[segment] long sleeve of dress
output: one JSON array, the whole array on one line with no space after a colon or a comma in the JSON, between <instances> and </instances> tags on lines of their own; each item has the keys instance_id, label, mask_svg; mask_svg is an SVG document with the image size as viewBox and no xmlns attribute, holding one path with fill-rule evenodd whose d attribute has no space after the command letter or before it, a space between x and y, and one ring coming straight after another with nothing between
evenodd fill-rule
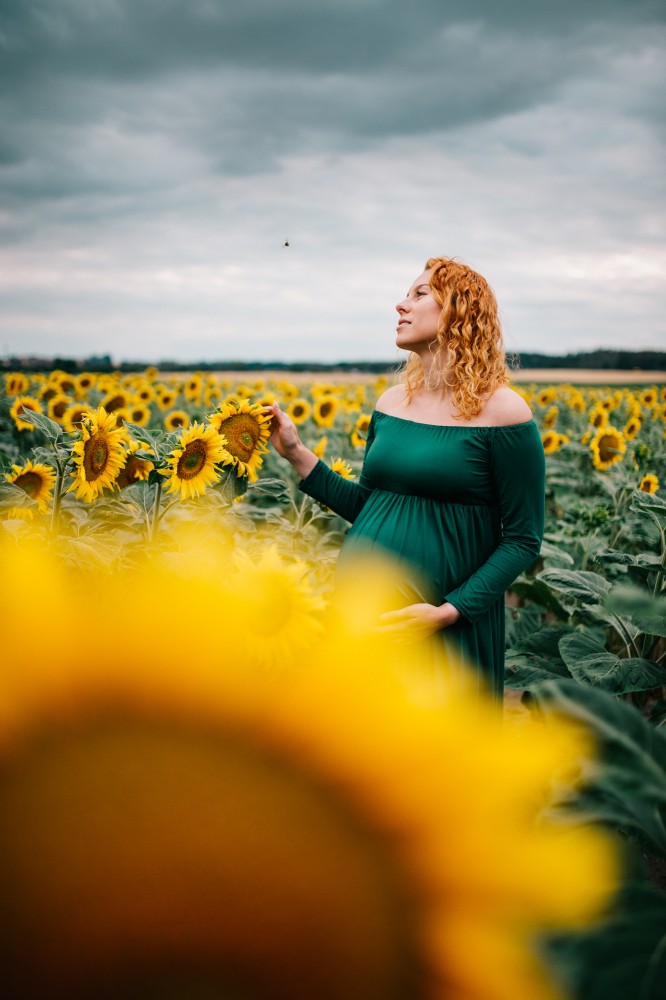
<instances>
[{"instance_id":1,"label":"long sleeve of dress","mask_svg":"<svg viewBox=\"0 0 666 1000\"><path fill-rule=\"evenodd\" d=\"M299 482L299 489L327 506L345 519L353 523L361 511L372 491L362 469L358 482L347 480L333 471L320 459L309 475ZM365 452L366 458L374 438L374 423L372 419L368 431Z\"/></svg>"},{"instance_id":2,"label":"long sleeve of dress","mask_svg":"<svg viewBox=\"0 0 666 1000\"><path fill-rule=\"evenodd\" d=\"M486 561L462 583L444 597L470 622L476 621L500 598L521 572L535 561L540 551L544 528L545 486L545 456L540 436L535 423L531 421L521 424L493 428L491 444L491 470L495 484L501 519L501 538L499 544Z\"/></svg>"}]
</instances>

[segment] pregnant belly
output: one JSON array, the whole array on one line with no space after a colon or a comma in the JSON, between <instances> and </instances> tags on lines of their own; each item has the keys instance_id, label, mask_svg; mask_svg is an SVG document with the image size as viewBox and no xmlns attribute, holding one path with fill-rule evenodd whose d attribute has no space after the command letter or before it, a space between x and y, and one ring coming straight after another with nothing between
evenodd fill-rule
<instances>
[{"instance_id":1,"label":"pregnant belly","mask_svg":"<svg viewBox=\"0 0 666 1000\"><path fill-rule=\"evenodd\" d=\"M390 554L400 560L405 570L406 597L411 601L426 601L430 603L441 603L445 594L465 580L482 565L498 544L500 535L498 509L493 507L460 503L448 503L428 498L375 490L349 531L340 555L339 572L345 572L361 553Z\"/></svg>"}]
</instances>

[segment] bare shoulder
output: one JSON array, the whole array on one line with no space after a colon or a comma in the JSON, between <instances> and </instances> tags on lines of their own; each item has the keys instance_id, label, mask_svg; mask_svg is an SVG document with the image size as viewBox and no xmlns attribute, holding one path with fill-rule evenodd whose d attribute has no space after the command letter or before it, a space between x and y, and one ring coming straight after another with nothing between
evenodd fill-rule
<instances>
[{"instance_id":1,"label":"bare shoulder","mask_svg":"<svg viewBox=\"0 0 666 1000\"><path fill-rule=\"evenodd\" d=\"M507 386L500 386L491 394L484 407L484 416L492 426L503 426L527 422L532 419L532 413L530 407L519 393Z\"/></svg>"},{"instance_id":2,"label":"bare shoulder","mask_svg":"<svg viewBox=\"0 0 666 1000\"><path fill-rule=\"evenodd\" d=\"M387 388L377 400L375 405L375 409L385 412L390 413L402 403L405 401L406 393L405 387L402 383Z\"/></svg>"}]
</instances>

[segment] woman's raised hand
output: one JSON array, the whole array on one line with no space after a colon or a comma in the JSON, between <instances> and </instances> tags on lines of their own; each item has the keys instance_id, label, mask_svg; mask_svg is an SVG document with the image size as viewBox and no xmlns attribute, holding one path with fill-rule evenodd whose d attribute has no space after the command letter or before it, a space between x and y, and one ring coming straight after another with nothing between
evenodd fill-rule
<instances>
[{"instance_id":1,"label":"woman's raised hand","mask_svg":"<svg viewBox=\"0 0 666 1000\"><path fill-rule=\"evenodd\" d=\"M296 427L292 420L282 411L276 402L268 409L272 414L270 442L281 457L286 458L294 467L301 477L305 478L318 462L317 458L301 441Z\"/></svg>"},{"instance_id":2,"label":"woman's raised hand","mask_svg":"<svg viewBox=\"0 0 666 1000\"><path fill-rule=\"evenodd\" d=\"M275 449L282 457L287 458L297 450L299 445L302 445L295 425L291 419L282 411L277 403L268 408L272 415L270 441Z\"/></svg>"}]
</instances>

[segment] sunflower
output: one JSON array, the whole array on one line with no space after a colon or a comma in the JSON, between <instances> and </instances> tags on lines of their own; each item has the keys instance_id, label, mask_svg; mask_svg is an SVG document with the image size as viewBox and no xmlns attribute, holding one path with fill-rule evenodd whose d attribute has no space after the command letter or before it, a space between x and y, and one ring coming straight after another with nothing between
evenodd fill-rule
<instances>
[{"instance_id":1,"label":"sunflower","mask_svg":"<svg viewBox=\"0 0 666 1000\"><path fill-rule=\"evenodd\" d=\"M51 498L56 479L56 470L50 466L32 462L28 460L23 466L12 465L13 472L5 474L7 482L12 483L24 490L31 498L37 502L40 512L44 513Z\"/></svg>"},{"instance_id":2,"label":"sunflower","mask_svg":"<svg viewBox=\"0 0 666 1000\"><path fill-rule=\"evenodd\" d=\"M606 909L618 875L615 851L605 831L550 818L554 783L570 794L574 774L591 765L586 739L561 720L500 727L493 709L461 689L440 700L425 690L418 697L385 662L383 648L346 631L317 631L300 664L281 672L242 669L244 643L252 639L257 591L265 591L274 622L291 615L270 564L258 574L234 569L235 594L216 575L189 577L145 564L95 575L106 622L124 622L128 607L138 607L155 628L132 631L132 657L119 656L117 643L100 641L100 614L79 614L75 644L71 636L71 608L90 609L89 573L62 568L37 549L15 554L6 542L0 563L11 584L0 607L0 628L7 656L0 677L0 816L3 905L0 912L3 976L7 994L63 1000L77 996L246 996L288 1000L319 998L450 998L550 1000L557 994L533 949L533 939L547 931L578 929ZM49 656L25 641L26 626L34 620L34 604L24 599L36 579L50 596L39 614L49 637ZM160 631L182 641L155 641Z\"/></svg>"},{"instance_id":3,"label":"sunflower","mask_svg":"<svg viewBox=\"0 0 666 1000\"><path fill-rule=\"evenodd\" d=\"M26 375L20 372L10 372L5 375L5 391L8 396L19 396L27 393L30 386L30 382Z\"/></svg>"},{"instance_id":4,"label":"sunflower","mask_svg":"<svg viewBox=\"0 0 666 1000\"><path fill-rule=\"evenodd\" d=\"M295 399L299 396L299 388L292 383L284 380L278 382L276 387L281 400L285 402Z\"/></svg>"},{"instance_id":5,"label":"sunflower","mask_svg":"<svg viewBox=\"0 0 666 1000\"><path fill-rule=\"evenodd\" d=\"M143 382L136 388L135 397L137 401L145 405L151 403L155 398L156 394L152 386L147 383Z\"/></svg>"},{"instance_id":6,"label":"sunflower","mask_svg":"<svg viewBox=\"0 0 666 1000\"><path fill-rule=\"evenodd\" d=\"M658 477L653 474L646 474L642 479L639 485L638 489L649 494L654 494L658 491L660 486Z\"/></svg>"},{"instance_id":7,"label":"sunflower","mask_svg":"<svg viewBox=\"0 0 666 1000\"><path fill-rule=\"evenodd\" d=\"M146 427L150 423L151 413L150 408L142 403L134 402L125 409L125 419L141 427Z\"/></svg>"},{"instance_id":8,"label":"sunflower","mask_svg":"<svg viewBox=\"0 0 666 1000\"><path fill-rule=\"evenodd\" d=\"M42 385L38 391L39 398L43 402L48 403L54 396L58 395L58 387L49 381Z\"/></svg>"},{"instance_id":9,"label":"sunflower","mask_svg":"<svg viewBox=\"0 0 666 1000\"><path fill-rule=\"evenodd\" d=\"M157 388L157 403L161 410L169 410L173 407L178 396L178 392L164 387L161 391L159 385Z\"/></svg>"},{"instance_id":10,"label":"sunflower","mask_svg":"<svg viewBox=\"0 0 666 1000\"><path fill-rule=\"evenodd\" d=\"M75 393L78 399L83 399L95 386L97 381L97 377L94 373L84 372L75 377Z\"/></svg>"},{"instance_id":11,"label":"sunflower","mask_svg":"<svg viewBox=\"0 0 666 1000\"><path fill-rule=\"evenodd\" d=\"M187 499L204 494L208 486L214 485L220 478L215 469L216 462L227 464L231 459L225 448L226 440L211 423L208 427L195 422L181 432L179 445L167 458L169 468L159 470L160 474L170 477L166 485L167 492L180 494L181 499Z\"/></svg>"},{"instance_id":12,"label":"sunflower","mask_svg":"<svg viewBox=\"0 0 666 1000\"><path fill-rule=\"evenodd\" d=\"M323 395L315 400L313 416L315 423L319 426L328 429L332 427L335 421L339 405L339 400L335 397L331 395Z\"/></svg>"},{"instance_id":13,"label":"sunflower","mask_svg":"<svg viewBox=\"0 0 666 1000\"><path fill-rule=\"evenodd\" d=\"M115 388L106 393L101 402L101 407L105 409L106 413L110 413L124 409L129 406L130 400L128 393L119 388Z\"/></svg>"},{"instance_id":14,"label":"sunflower","mask_svg":"<svg viewBox=\"0 0 666 1000\"><path fill-rule=\"evenodd\" d=\"M648 409L652 408L659 400L659 393L656 385L642 391L639 396L642 406Z\"/></svg>"},{"instance_id":15,"label":"sunflower","mask_svg":"<svg viewBox=\"0 0 666 1000\"><path fill-rule=\"evenodd\" d=\"M72 404L72 400L67 396L58 392L48 400L48 416L53 420L62 425L64 422L64 415L67 410Z\"/></svg>"},{"instance_id":16,"label":"sunflower","mask_svg":"<svg viewBox=\"0 0 666 1000\"><path fill-rule=\"evenodd\" d=\"M328 438L325 434L313 448L313 452L317 458L322 459L324 458L326 450L328 443Z\"/></svg>"},{"instance_id":17,"label":"sunflower","mask_svg":"<svg viewBox=\"0 0 666 1000\"><path fill-rule=\"evenodd\" d=\"M188 401L196 403L200 402L203 388L203 380L201 374L195 373L189 377L185 384L183 389L185 397Z\"/></svg>"},{"instance_id":18,"label":"sunflower","mask_svg":"<svg viewBox=\"0 0 666 1000\"><path fill-rule=\"evenodd\" d=\"M61 393L68 396L72 396L76 393L78 386L78 381L76 376L73 376L66 373L61 373L53 380Z\"/></svg>"},{"instance_id":19,"label":"sunflower","mask_svg":"<svg viewBox=\"0 0 666 1000\"><path fill-rule=\"evenodd\" d=\"M271 414L264 411L262 407L247 400L226 402L211 418L211 422L216 429L226 440L226 447L231 464L235 466L238 477L247 475L251 483L258 479L257 472L263 461L262 455L269 451L265 443L270 436Z\"/></svg>"},{"instance_id":20,"label":"sunflower","mask_svg":"<svg viewBox=\"0 0 666 1000\"><path fill-rule=\"evenodd\" d=\"M554 387L550 386L539 391L536 397L536 402L538 406L544 408L551 405L556 400L557 392Z\"/></svg>"},{"instance_id":21,"label":"sunflower","mask_svg":"<svg viewBox=\"0 0 666 1000\"><path fill-rule=\"evenodd\" d=\"M39 401L33 397L22 395L16 398L12 404L9 411L10 415L13 419L18 430L26 430L31 431L35 429L35 425L24 419L30 411L41 414L43 412L42 407Z\"/></svg>"},{"instance_id":22,"label":"sunflower","mask_svg":"<svg viewBox=\"0 0 666 1000\"><path fill-rule=\"evenodd\" d=\"M342 458L338 457L330 462L330 467L332 471L339 475L344 479L349 480L354 479L355 475L350 464Z\"/></svg>"},{"instance_id":23,"label":"sunflower","mask_svg":"<svg viewBox=\"0 0 666 1000\"><path fill-rule=\"evenodd\" d=\"M177 430L180 427L187 427L190 422L190 417L184 410L173 410L164 417L164 425L167 431Z\"/></svg>"},{"instance_id":24,"label":"sunflower","mask_svg":"<svg viewBox=\"0 0 666 1000\"><path fill-rule=\"evenodd\" d=\"M323 633L321 615L325 602L313 589L308 579L308 566L300 561L288 563L281 557L275 544L262 547L257 557L243 550L235 552L227 570L227 585L231 591L245 595L243 602L245 610L241 620L249 625L245 631L246 653L256 665L284 670L310 649Z\"/></svg>"},{"instance_id":25,"label":"sunflower","mask_svg":"<svg viewBox=\"0 0 666 1000\"><path fill-rule=\"evenodd\" d=\"M285 411L294 423L298 425L303 424L309 417L312 411L312 407L308 401L299 397L290 402Z\"/></svg>"},{"instance_id":26,"label":"sunflower","mask_svg":"<svg viewBox=\"0 0 666 1000\"><path fill-rule=\"evenodd\" d=\"M113 488L118 474L125 464L127 455L124 446L127 434L116 426L116 417L114 413L108 414L102 406L94 410L87 411L81 425L81 438L73 446L72 457L76 467L72 475L74 479L67 492L76 491L76 499L83 499L87 502L93 501L107 488Z\"/></svg>"},{"instance_id":27,"label":"sunflower","mask_svg":"<svg viewBox=\"0 0 666 1000\"><path fill-rule=\"evenodd\" d=\"M209 408L218 405L222 398L222 391L218 383L216 382L213 384L207 383L204 388L203 399L204 405Z\"/></svg>"},{"instance_id":28,"label":"sunflower","mask_svg":"<svg viewBox=\"0 0 666 1000\"><path fill-rule=\"evenodd\" d=\"M567 402L568 407L576 412L583 413L585 412L585 401L581 393L575 390L570 393Z\"/></svg>"},{"instance_id":29,"label":"sunflower","mask_svg":"<svg viewBox=\"0 0 666 1000\"><path fill-rule=\"evenodd\" d=\"M638 434L641 428L641 420L635 416L631 416L623 428L624 437L628 440L633 440Z\"/></svg>"},{"instance_id":30,"label":"sunflower","mask_svg":"<svg viewBox=\"0 0 666 1000\"><path fill-rule=\"evenodd\" d=\"M558 451L560 447L560 436L558 432L550 430L543 434L542 435L542 441L545 454L551 454Z\"/></svg>"},{"instance_id":31,"label":"sunflower","mask_svg":"<svg viewBox=\"0 0 666 1000\"><path fill-rule=\"evenodd\" d=\"M608 413L601 407L597 405L590 410L588 419L590 424L597 429L605 427L608 423Z\"/></svg>"},{"instance_id":32,"label":"sunflower","mask_svg":"<svg viewBox=\"0 0 666 1000\"><path fill-rule=\"evenodd\" d=\"M139 457L135 453L140 450L146 450L145 446L136 441L131 440L128 446L126 462L124 466L119 473L116 482L117 487L121 490L135 482L147 480L150 472L154 469L154 463L150 460Z\"/></svg>"},{"instance_id":33,"label":"sunflower","mask_svg":"<svg viewBox=\"0 0 666 1000\"><path fill-rule=\"evenodd\" d=\"M355 423L355 430L361 434L367 434L372 419L371 414L365 413L361 413L358 417Z\"/></svg>"},{"instance_id":34,"label":"sunflower","mask_svg":"<svg viewBox=\"0 0 666 1000\"><path fill-rule=\"evenodd\" d=\"M544 415L543 420L543 427L546 429L551 429L555 427L559 413L559 408L556 406L551 406Z\"/></svg>"},{"instance_id":35,"label":"sunflower","mask_svg":"<svg viewBox=\"0 0 666 1000\"><path fill-rule=\"evenodd\" d=\"M86 413L90 410L89 406L81 403L76 403L67 408L64 413L62 419L62 424L66 431L73 433L78 433L81 429L82 423Z\"/></svg>"},{"instance_id":36,"label":"sunflower","mask_svg":"<svg viewBox=\"0 0 666 1000\"><path fill-rule=\"evenodd\" d=\"M603 472L621 460L626 450L625 440L621 432L609 425L599 429L590 443L590 448L593 454L594 466Z\"/></svg>"}]
</instances>

